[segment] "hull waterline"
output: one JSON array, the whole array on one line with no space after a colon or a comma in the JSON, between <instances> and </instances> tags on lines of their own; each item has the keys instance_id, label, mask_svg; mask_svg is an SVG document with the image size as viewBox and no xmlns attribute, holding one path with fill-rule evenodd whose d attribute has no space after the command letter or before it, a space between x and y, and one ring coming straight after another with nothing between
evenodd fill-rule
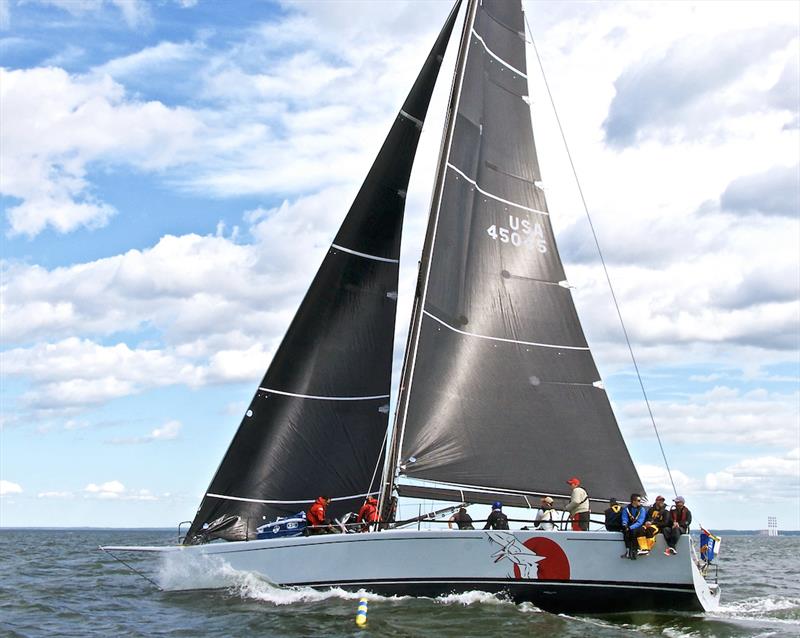
<instances>
[{"instance_id":1,"label":"hull waterline","mask_svg":"<svg viewBox=\"0 0 800 638\"><path fill-rule=\"evenodd\" d=\"M670 610L711 611L719 605L719 588L707 584L692 561L689 537L681 537L677 556L664 556L661 536L651 554L634 561L619 558L624 549L620 533L601 532L471 531L412 531L395 530L376 533L314 536L165 548L112 547L108 550L155 551L181 555L178 559L207 565L209 572L224 566L242 572L251 572L278 586L302 586L320 589L339 588L350 591L364 590L383 595L437 596L479 590L503 595L516 602L528 602L550 612L605 613ZM202 588L208 588L208 580L204 579ZM183 589L195 588L189 583Z\"/></svg>"}]
</instances>

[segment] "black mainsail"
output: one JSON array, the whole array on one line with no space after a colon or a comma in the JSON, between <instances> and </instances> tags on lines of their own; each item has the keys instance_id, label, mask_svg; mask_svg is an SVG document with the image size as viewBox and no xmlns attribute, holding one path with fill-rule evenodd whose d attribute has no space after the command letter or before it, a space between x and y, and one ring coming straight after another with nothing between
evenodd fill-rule
<instances>
[{"instance_id":1,"label":"black mainsail","mask_svg":"<svg viewBox=\"0 0 800 638\"><path fill-rule=\"evenodd\" d=\"M485 503L499 498L509 504L530 505L529 495L566 495L565 479L578 474L594 498L604 499L644 490L622 438L581 327L557 249L541 184L528 100L524 17L520 1L470 0L451 100L451 117L442 150L403 373L390 464L400 466L405 477L426 481L403 481L400 495Z\"/></svg>"},{"instance_id":2,"label":"black mainsail","mask_svg":"<svg viewBox=\"0 0 800 638\"><path fill-rule=\"evenodd\" d=\"M442 30L271 363L211 483L186 536L187 544L213 539L242 540L253 538L258 526L279 516L303 510L320 494L332 496L331 515L358 509L367 494L377 492L383 459L382 453L388 418L401 236L406 191L421 129L459 7L457 1Z\"/></svg>"}]
</instances>

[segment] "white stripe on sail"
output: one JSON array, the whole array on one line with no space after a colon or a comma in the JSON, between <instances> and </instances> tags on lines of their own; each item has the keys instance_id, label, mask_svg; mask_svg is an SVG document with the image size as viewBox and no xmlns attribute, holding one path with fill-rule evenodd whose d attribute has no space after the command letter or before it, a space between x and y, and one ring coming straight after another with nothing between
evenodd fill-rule
<instances>
[{"instance_id":1,"label":"white stripe on sail","mask_svg":"<svg viewBox=\"0 0 800 638\"><path fill-rule=\"evenodd\" d=\"M413 116L401 109L399 112L399 115L411 121L416 124L419 129L421 129L423 125L423 121Z\"/></svg>"},{"instance_id":2,"label":"white stripe on sail","mask_svg":"<svg viewBox=\"0 0 800 638\"><path fill-rule=\"evenodd\" d=\"M291 500L287 501L281 500L269 500L240 497L231 496L213 493L206 493L207 497L229 500L265 504L303 504L315 502L316 498L299 500ZM337 501L349 500L359 498L364 498L378 493L378 491L341 497L335 497L330 500Z\"/></svg>"},{"instance_id":3,"label":"white stripe on sail","mask_svg":"<svg viewBox=\"0 0 800 638\"><path fill-rule=\"evenodd\" d=\"M423 309L423 313L449 329L462 335L489 340L510 343L540 347L586 351L590 350L588 346L583 347L541 343L489 336L463 331L454 327L427 311Z\"/></svg>"},{"instance_id":4,"label":"white stripe on sail","mask_svg":"<svg viewBox=\"0 0 800 638\"><path fill-rule=\"evenodd\" d=\"M569 499L572 495L552 492L544 492L515 490L507 488L503 488L457 483L446 483L439 481L427 480L425 485L419 485L408 483L398 483L401 490L405 487L409 488L418 487L444 491L459 491L463 497L463 491L477 492L481 493L521 497L530 496L539 496L548 495L557 498L562 498ZM589 497L589 502L606 503L607 501L602 498Z\"/></svg>"},{"instance_id":5,"label":"white stripe on sail","mask_svg":"<svg viewBox=\"0 0 800 638\"><path fill-rule=\"evenodd\" d=\"M399 263L399 259L394 259L382 257L360 252L335 244L331 244L331 247L342 251L348 253L365 258L374 260L379 261L391 263Z\"/></svg>"},{"instance_id":6,"label":"white stripe on sail","mask_svg":"<svg viewBox=\"0 0 800 638\"><path fill-rule=\"evenodd\" d=\"M499 62L519 75L527 80L527 75L515 67L504 60L496 54L489 48L484 40L473 28L472 33L481 43L486 51L488 53Z\"/></svg>"},{"instance_id":7,"label":"white stripe on sail","mask_svg":"<svg viewBox=\"0 0 800 638\"><path fill-rule=\"evenodd\" d=\"M502 203L535 213L547 216L549 216L548 212L536 209L504 199L500 197L482 189L477 183L477 182L469 177L462 171L450 162L448 162L447 166L459 174L470 183L482 194Z\"/></svg>"},{"instance_id":8,"label":"white stripe on sail","mask_svg":"<svg viewBox=\"0 0 800 638\"><path fill-rule=\"evenodd\" d=\"M259 390L270 393L271 393L300 398L322 400L345 401L352 401L369 400L390 398L389 394L384 395L349 397L342 397L326 396L310 395L286 392L263 387L259 387Z\"/></svg>"}]
</instances>

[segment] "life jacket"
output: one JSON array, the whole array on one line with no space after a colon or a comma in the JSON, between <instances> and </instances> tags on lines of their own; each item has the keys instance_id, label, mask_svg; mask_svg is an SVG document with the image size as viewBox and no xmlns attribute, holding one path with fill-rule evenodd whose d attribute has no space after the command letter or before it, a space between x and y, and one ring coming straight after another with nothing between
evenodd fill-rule
<instances>
[{"instance_id":1,"label":"life jacket","mask_svg":"<svg viewBox=\"0 0 800 638\"><path fill-rule=\"evenodd\" d=\"M671 522L677 522L681 528L687 528L687 521L689 513L689 509L684 506L679 512L677 508L671 509L669 513Z\"/></svg>"},{"instance_id":2,"label":"life jacket","mask_svg":"<svg viewBox=\"0 0 800 638\"><path fill-rule=\"evenodd\" d=\"M324 523L326 516L326 511L327 505L323 497L318 497L306 513L306 518L309 525L316 526L321 525Z\"/></svg>"},{"instance_id":3,"label":"life jacket","mask_svg":"<svg viewBox=\"0 0 800 638\"><path fill-rule=\"evenodd\" d=\"M508 518L502 511L498 510L493 510L489 518L489 524L491 529L500 530L509 530Z\"/></svg>"},{"instance_id":4,"label":"life jacket","mask_svg":"<svg viewBox=\"0 0 800 638\"><path fill-rule=\"evenodd\" d=\"M474 529L472 519L467 512L462 513L457 511L452 517L457 526L459 530L470 530Z\"/></svg>"},{"instance_id":5,"label":"life jacket","mask_svg":"<svg viewBox=\"0 0 800 638\"><path fill-rule=\"evenodd\" d=\"M605 528L609 531L620 531L622 526L621 520L621 516L622 507L618 504L614 504L604 511L605 517Z\"/></svg>"},{"instance_id":6,"label":"life jacket","mask_svg":"<svg viewBox=\"0 0 800 638\"><path fill-rule=\"evenodd\" d=\"M377 500L371 497L364 504L358 512L357 522L362 523L372 523L378 521Z\"/></svg>"},{"instance_id":7,"label":"life jacket","mask_svg":"<svg viewBox=\"0 0 800 638\"><path fill-rule=\"evenodd\" d=\"M639 527L645 523L643 519L640 523L639 518L644 511L643 507L641 505L635 508L629 505L624 509L627 513L628 517L628 527L634 529Z\"/></svg>"},{"instance_id":8,"label":"life jacket","mask_svg":"<svg viewBox=\"0 0 800 638\"><path fill-rule=\"evenodd\" d=\"M664 509L659 510L652 506L648 512L647 519L654 524L657 528L663 528L668 522L670 516L670 512L668 510Z\"/></svg>"}]
</instances>

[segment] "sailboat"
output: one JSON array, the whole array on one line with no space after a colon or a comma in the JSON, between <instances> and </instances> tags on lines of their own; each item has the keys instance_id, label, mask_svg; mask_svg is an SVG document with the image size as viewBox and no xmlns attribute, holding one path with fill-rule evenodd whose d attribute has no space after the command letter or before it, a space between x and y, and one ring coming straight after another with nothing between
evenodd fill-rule
<instances>
[{"instance_id":1,"label":"sailboat","mask_svg":"<svg viewBox=\"0 0 800 638\"><path fill-rule=\"evenodd\" d=\"M393 423L389 409L402 225L410 171L438 72L462 4L457 0L249 406L180 546L108 548L185 554L217 560L281 586L337 587L386 594L433 596L472 590L493 591L553 612L607 612L668 609L711 610L719 604L719 587L705 581L693 558L688 534L680 538L677 556L664 556L662 539L646 560L619 560L623 545L620 532L577 531L420 529L393 520L396 499L412 498L455 503L535 507L541 497L568 498L565 478L578 475L590 489L591 512L603 512L610 497L645 492L617 424L580 323L557 248L541 181L528 100L524 12L520 0L467 0L447 112ZM329 496L332 519L357 510L368 496L378 497L383 523L369 532L265 537L271 522L303 511L320 495Z\"/></svg>"}]
</instances>

